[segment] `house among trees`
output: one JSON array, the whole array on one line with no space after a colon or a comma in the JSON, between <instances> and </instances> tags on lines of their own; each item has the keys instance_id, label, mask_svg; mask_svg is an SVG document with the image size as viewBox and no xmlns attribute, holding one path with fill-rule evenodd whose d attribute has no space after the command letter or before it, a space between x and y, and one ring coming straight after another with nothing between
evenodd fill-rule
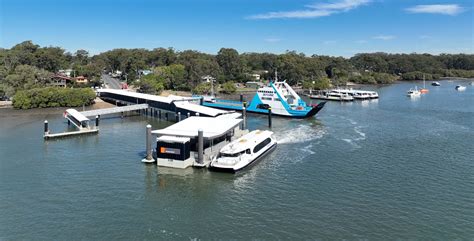
<instances>
[{"instance_id":1,"label":"house among trees","mask_svg":"<svg viewBox=\"0 0 474 241\"><path fill-rule=\"evenodd\" d=\"M64 75L68 77L71 77L71 75L73 71L72 69L62 69L58 71L59 74Z\"/></svg>"},{"instance_id":2,"label":"house among trees","mask_svg":"<svg viewBox=\"0 0 474 241\"><path fill-rule=\"evenodd\" d=\"M68 82L71 83L73 79L72 78L62 74L56 74L51 77L51 82L49 83L51 86L62 87L66 87Z\"/></svg>"},{"instance_id":3,"label":"house among trees","mask_svg":"<svg viewBox=\"0 0 474 241\"><path fill-rule=\"evenodd\" d=\"M75 82L79 84L86 84L88 83L88 79L85 77L83 76L79 76L75 78Z\"/></svg>"}]
</instances>

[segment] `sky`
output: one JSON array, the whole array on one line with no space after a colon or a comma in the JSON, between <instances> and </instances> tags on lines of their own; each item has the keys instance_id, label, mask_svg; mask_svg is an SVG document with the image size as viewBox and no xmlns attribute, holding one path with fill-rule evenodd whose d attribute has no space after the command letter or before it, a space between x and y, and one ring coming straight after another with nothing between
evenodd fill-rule
<instances>
[{"instance_id":1,"label":"sky","mask_svg":"<svg viewBox=\"0 0 474 241\"><path fill-rule=\"evenodd\" d=\"M165 0L61 0L0 0L0 48L10 48L21 41L30 40L42 46L58 46L72 52L82 48L94 54L117 48L144 48L171 47L177 50L191 49L213 54L217 53L221 47L233 48L240 52L260 52L283 53L288 50L311 54L349 57L359 53L378 52L401 53L474 53L474 1L470 0Z\"/></svg>"}]
</instances>

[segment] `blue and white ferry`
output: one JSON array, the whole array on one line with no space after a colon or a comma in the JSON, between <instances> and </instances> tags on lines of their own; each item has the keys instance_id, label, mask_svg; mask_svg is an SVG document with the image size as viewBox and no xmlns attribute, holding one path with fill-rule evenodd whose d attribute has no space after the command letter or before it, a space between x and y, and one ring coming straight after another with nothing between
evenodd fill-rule
<instances>
[{"instance_id":1,"label":"blue and white ferry","mask_svg":"<svg viewBox=\"0 0 474 241\"><path fill-rule=\"evenodd\" d=\"M268 108L271 108L272 114L294 118L307 118L316 115L324 106L326 102L321 102L314 105L308 105L285 81L274 81L267 86L259 88L251 101L247 105L247 111L255 113L268 114ZM238 101L214 99L210 100L206 99L201 103L205 106L223 109L242 111L243 102Z\"/></svg>"}]
</instances>

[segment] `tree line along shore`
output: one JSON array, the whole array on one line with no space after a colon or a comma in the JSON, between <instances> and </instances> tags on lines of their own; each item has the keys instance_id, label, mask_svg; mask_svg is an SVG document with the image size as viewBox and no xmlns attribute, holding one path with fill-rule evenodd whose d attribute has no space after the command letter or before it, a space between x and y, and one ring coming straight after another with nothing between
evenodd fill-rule
<instances>
[{"instance_id":1,"label":"tree line along shore","mask_svg":"<svg viewBox=\"0 0 474 241\"><path fill-rule=\"evenodd\" d=\"M13 98L15 108L25 108L88 105L92 103L91 95L93 91L88 87L101 85L101 73L116 73L121 80L137 87L138 91L157 94L164 90L189 91L200 93L209 92L210 83L203 81L204 76L213 76L220 92L231 93L236 91L236 83L272 79L276 69L280 79L286 80L292 85L300 84L303 88L323 89L336 85L344 85L348 82L360 84L388 84L398 80L438 79L448 77L474 78L474 54L418 54L360 53L350 58L315 55L308 56L294 51L287 51L281 54L265 53L241 53L231 48L221 48L216 55L192 50L178 51L172 48L138 49L115 49L91 56L86 50L78 50L73 54L59 47L48 46L42 47L30 41L25 41L7 49L0 48L0 97L4 99ZM66 88L59 89L53 85L54 78L69 68L69 83ZM79 81L78 76L89 81L85 83Z\"/></svg>"}]
</instances>

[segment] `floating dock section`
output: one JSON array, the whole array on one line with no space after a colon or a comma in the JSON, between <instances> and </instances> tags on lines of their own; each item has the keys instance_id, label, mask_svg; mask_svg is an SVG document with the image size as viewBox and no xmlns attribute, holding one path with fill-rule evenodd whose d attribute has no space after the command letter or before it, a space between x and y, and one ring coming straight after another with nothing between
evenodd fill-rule
<instances>
[{"instance_id":1,"label":"floating dock section","mask_svg":"<svg viewBox=\"0 0 474 241\"><path fill-rule=\"evenodd\" d=\"M141 110L149 108L148 104L140 104L136 105L133 105L117 107L102 109L92 110L80 112L74 109L67 109L64 113L64 117L68 120L68 124L72 124L79 130L59 133L50 133L47 121L45 121L45 125L44 138L48 139L88 134L97 134L99 130L98 128L99 124L99 119L101 115L120 113L128 112ZM87 117L95 117L95 126L91 127L90 124L90 119Z\"/></svg>"}]
</instances>

